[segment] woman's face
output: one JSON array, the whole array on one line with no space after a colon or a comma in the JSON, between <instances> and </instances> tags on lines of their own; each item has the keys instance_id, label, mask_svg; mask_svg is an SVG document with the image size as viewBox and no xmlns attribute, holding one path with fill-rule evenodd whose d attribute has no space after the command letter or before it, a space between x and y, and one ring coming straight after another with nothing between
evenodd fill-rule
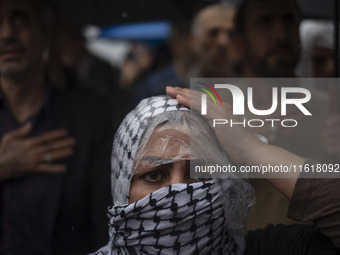
<instances>
[{"instance_id":1,"label":"woman's face","mask_svg":"<svg viewBox=\"0 0 340 255\"><path fill-rule=\"evenodd\" d=\"M137 156L135 173L131 182L129 198L129 202L132 203L163 187L173 184L180 183L191 183L195 181L190 178L190 163L189 159L190 155L190 138L188 132L184 132L173 129L164 129L157 127L155 129L146 145Z\"/></svg>"}]
</instances>

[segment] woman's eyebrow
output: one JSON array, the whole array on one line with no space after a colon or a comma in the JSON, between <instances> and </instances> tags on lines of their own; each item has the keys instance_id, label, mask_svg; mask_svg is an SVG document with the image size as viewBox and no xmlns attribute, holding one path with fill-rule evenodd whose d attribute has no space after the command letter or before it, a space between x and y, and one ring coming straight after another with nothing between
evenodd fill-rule
<instances>
[{"instance_id":1,"label":"woman's eyebrow","mask_svg":"<svg viewBox=\"0 0 340 255\"><path fill-rule=\"evenodd\" d=\"M156 166L163 165L170 167L171 167L174 161L174 159L167 159L154 156L146 156L141 159L141 161L146 161L151 163ZM210 163L213 164L214 162L213 160L205 159L204 160L200 159L188 159L186 160L185 161L185 166L188 167L198 165L205 165Z\"/></svg>"},{"instance_id":2,"label":"woman's eyebrow","mask_svg":"<svg viewBox=\"0 0 340 255\"><path fill-rule=\"evenodd\" d=\"M216 165L216 161L212 159L207 158L203 158L201 159L193 159L189 161L190 164L195 165Z\"/></svg>"},{"instance_id":3,"label":"woman's eyebrow","mask_svg":"<svg viewBox=\"0 0 340 255\"><path fill-rule=\"evenodd\" d=\"M158 165L167 165L172 164L174 160L172 159L168 159L152 156L146 156L141 159L141 161L147 161L153 164Z\"/></svg>"}]
</instances>

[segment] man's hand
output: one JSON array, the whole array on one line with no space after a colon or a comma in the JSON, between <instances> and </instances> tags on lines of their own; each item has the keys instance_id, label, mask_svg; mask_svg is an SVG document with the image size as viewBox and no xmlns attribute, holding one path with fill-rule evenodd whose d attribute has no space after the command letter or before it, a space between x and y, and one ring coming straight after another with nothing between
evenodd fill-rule
<instances>
[{"instance_id":1,"label":"man's hand","mask_svg":"<svg viewBox=\"0 0 340 255\"><path fill-rule=\"evenodd\" d=\"M67 131L64 129L58 129L46 132L38 136L32 137L27 137L32 130L31 122L17 129L7 133L3 136L0 145L0 181L12 178L15 178L37 173L60 173L66 170L65 164L52 163L67 158L73 154L73 148L75 144L75 140L67 135Z\"/></svg>"}]
</instances>

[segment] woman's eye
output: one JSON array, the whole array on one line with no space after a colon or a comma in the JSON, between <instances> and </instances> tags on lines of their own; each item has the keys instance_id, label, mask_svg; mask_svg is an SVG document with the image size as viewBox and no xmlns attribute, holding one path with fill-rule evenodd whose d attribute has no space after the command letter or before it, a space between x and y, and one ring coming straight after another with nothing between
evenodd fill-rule
<instances>
[{"instance_id":1,"label":"woman's eye","mask_svg":"<svg viewBox=\"0 0 340 255\"><path fill-rule=\"evenodd\" d=\"M159 171L154 171L147 173L142 176L143 179L148 182L155 183L161 181L162 181L163 177L164 177L163 174Z\"/></svg>"}]
</instances>

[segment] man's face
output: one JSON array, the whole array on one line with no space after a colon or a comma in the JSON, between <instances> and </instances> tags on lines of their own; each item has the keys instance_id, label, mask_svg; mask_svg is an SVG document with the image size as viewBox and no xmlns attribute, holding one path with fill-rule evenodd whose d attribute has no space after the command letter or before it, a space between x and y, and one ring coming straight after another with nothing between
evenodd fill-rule
<instances>
[{"instance_id":1,"label":"man's face","mask_svg":"<svg viewBox=\"0 0 340 255\"><path fill-rule=\"evenodd\" d=\"M258 1L250 1L246 10L243 39L244 55L246 63L256 77L291 77L299 56L300 43L299 34L299 21L298 12L292 0L260 0Z\"/></svg>"},{"instance_id":2,"label":"man's face","mask_svg":"<svg viewBox=\"0 0 340 255\"><path fill-rule=\"evenodd\" d=\"M192 43L194 52L196 56L199 70L199 75L202 75L206 77L228 77L231 73L232 66L231 53L231 41L230 34L234 28L234 19L235 11L232 9L218 9L215 8L204 10L200 17L196 31L193 31L193 41Z\"/></svg>"},{"instance_id":3,"label":"man's face","mask_svg":"<svg viewBox=\"0 0 340 255\"><path fill-rule=\"evenodd\" d=\"M322 47L314 47L312 50L312 55L313 73L313 77L321 78L332 77L334 76L334 67L335 69L334 61L334 49Z\"/></svg>"},{"instance_id":4,"label":"man's face","mask_svg":"<svg viewBox=\"0 0 340 255\"><path fill-rule=\"evenodd\" d=\"M40 65L41 65L44 46L45 46L42 28L38 15L38 14L30 0L4 0L0 2L0 74L4 76L14 76L26 73Z\"/></svg>"}]
</instances>

